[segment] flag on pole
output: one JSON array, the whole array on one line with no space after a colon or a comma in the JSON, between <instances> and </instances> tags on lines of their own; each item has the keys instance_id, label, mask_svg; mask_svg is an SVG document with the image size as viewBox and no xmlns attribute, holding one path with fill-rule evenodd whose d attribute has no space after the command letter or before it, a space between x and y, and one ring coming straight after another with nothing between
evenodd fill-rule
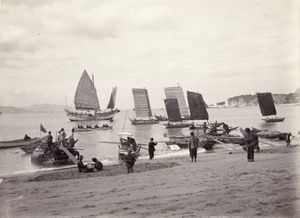
<instances>
[{"instance_id":1,"label":"flag on pole","mask_svg":"<svg viewBox=\"0 0 300 218\"><path fill-rule=\"evenodd\" d=\"M42 124L40 124L40 131L45 132L43 133L47 133L46 129L44 128Z\"/></svg>"}]
</instances>

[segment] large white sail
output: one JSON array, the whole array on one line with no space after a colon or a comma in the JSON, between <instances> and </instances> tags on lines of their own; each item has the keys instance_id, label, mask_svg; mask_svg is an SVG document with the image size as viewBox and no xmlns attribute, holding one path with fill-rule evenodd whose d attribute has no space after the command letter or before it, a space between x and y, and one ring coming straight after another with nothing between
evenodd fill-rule
<instances>
[{"instance_id":1,"label":"large white sail","mask_svg":"<svg viewBox=\"0 0 300 218\"><path fill-rule=\"evenodd\" d=\"M75 101L74 99L75 107L76 109L87 110L93 110L97 111L100 110L100 107L96 90L93 82L90 78L85 69L79 81L75 95Z\"/></svg>"},{"instance_id":2,"label":"large white sail","mask_svg":"<svg viewBox=\"0 0 300 218\"><path fill-rule=\"evenodd\" d=\"M136 117L148 118L152 117L152 113L149 100L148 93L147 89L132 89L134 100L135 107Z\"/></svg>"},{"instance_id":3,"label":"large white sail","mask_svg":"<svg viewBox=\"0 0 300 218\"><path fill-rule=\"evenodd\" d=\"M166 97L167 99L171 99L176 98L178 102L179 106L180 113L182 117L186 117L189 116L189 112L188 109L184 96L183 92L182 87L178 86L179 87L170 87L164 88Z\"/></svg>"}]
</instances>

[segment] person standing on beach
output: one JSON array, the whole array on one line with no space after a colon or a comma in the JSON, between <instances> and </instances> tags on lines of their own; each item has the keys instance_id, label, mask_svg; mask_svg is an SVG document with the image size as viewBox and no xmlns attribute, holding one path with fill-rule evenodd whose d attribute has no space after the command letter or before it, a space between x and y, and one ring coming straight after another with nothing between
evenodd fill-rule
<instances>
[{"instance_id":1,"label":"person standing on beach","mask_svg":"<svg viewBox=\"0 0 300 218\"><path fill-rule=\"evenodd\" d=\"M205 121L203 125L203 131L205 135L206 133L207 125Z\"/></svg>"},{"instance_id":2,"label":"person standing on beach","mask_svg":"<svg viewBox=\"0 0 300 218\"><path fill-rule=\"evenodd\" d=\"M244 138L246 143L247 149L247 156L248 162L254 162L254 146L258 145L257 144L257 141L255 136L252 131L248 128L245 129L246 134Z\"/></svg>"},{"instance_id":3,"label":"person standing on beach","mask_svg":"<svg viewBox=\"0 0 300 218\"><path fill-rule=\"evenodd\" d=\"M127 168L127 173L131 173L129 172L133 173L133 167L135 163L136 159L134 155L132 155L131 150L128 150L128 154L125 156L125 160L124 158Z\"/></svg>"},{"instance_id":4,"label":"person standing on beach","mask_svg":"<svg viewBox=\"0 0 300 218\"><path fill-rule=\"evenodd\" d=\"M150 143L149 141L148 146L149 158L151 161L154 157L155 145L156 147L157 143L153 141L155 140L152 138L150 138Z\"/></svg>"},{"instance_id":5,"label":"person standing on beach","mask_svg":"<svg viewBox=\"0 0 300 218\"><path fill-rule=\"evenodd\" d=\"M197 155L197 150L199 146L199 140L198 138L194 136L194 132L191 132L190 135L191 135L188 142L188 146L190 154L191 160L191 162L195 161L196 163Z\"/></svg>"}]
</instances>

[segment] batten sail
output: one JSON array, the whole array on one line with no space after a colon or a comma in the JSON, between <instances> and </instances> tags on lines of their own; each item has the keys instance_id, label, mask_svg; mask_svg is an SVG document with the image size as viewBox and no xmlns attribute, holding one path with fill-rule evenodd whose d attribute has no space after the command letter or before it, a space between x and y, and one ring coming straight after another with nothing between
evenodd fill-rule
<instances>
[{"instance_id":1,"label":"batten sail","mask_svg":"<svg viewBox=\"0 0 300 218\"><path fill-rule=\"evenodd\" d=\"M188 117L189 115L189 113L187 105L185 100L184 95L182 88L183 87L177 86L179 87L170 87L164 88L166 97L166 99L171 99L176 98L178 101L179 108L181 116L184 117Z\"/></svg>"},{"instance_id":2,"label":"batten sail","mask_svg":"<svg viewBox=\"0 0 300 218\"><path fill-rule=\"evenodd\" d=\"M266 116L275 115L277 114L275 106L272 95L271 93L257 93L257 96L260 109L262 116Z\"/></svg>"},{"instance_id":3,"label":"batten sail","mask_svg":"<svg viewBox=\"0 0 300 218\"><path fill-rule=\"evenodd\" d=\"M169 120L169 121L173 122L182 121L182 120L179 107L178 100L177 98L170 98L168 99L164 99L165 106L166 106L167 113Z\"/></svg>"},{"instance_id":4,"label":"batten sail","mask_svg":"<svg viewBox=\"0 0 300 218\"><path fill-rule=\"evenodd\" d=\"M187 95L188 103L190 111L190 116L191 120L208 120L209 118L205 103L201 94L187 91Z\"/></svg>"},{"instance_id":5,"label":"batten sail","mask_svg":"<svg viewBox=\"0 0 300 218\"><path fill-rule=\"evenodd\" d=\"M148 117L146 118L152 117L152 113L150 104L149 100L148 93L147 89L132 89L134 100L135 107L136 117Z\"/></svg>"},{"instance_id":6,"label":"batten sail","mask_svg":"<svg viewBox=\"0 0 300 218\"><path fill-rule=\"evenodd\" d=\"M97 111L100 110L100 107L96 90L93 82L87 73L85 69L81 77L76 90L74 104L75 102L75 108L78 110L93 110Z\"/></svg>"},{"instance_id":7,"label":"batten sail","mask_svg":"<svg viewBox=\"0 0 300 218\"><path fill-rule=\"evenodd\" d=\"M113 87L111 94L111 96L108 104L107 109L114 109L115 107L116 97L117 87Z\"/></svg>"}]
</instances>

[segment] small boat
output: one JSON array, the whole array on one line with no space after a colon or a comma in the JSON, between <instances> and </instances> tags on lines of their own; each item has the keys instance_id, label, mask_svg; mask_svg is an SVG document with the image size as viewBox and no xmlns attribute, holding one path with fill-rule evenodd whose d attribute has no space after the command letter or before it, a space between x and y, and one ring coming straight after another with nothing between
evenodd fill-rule
<instances>
[{"instance_id":1,"label":"small boat","mask_svg":"<svg viewBox=\"0 0 300 218\"><path fill-rule=\"evenodd\" d=\"M162 121L168 121L169 120L168 117L160 115L154 115L157 120Z\"/></svg>"},{"instance_id":2,"label":"small boat","mask_svg":"<svg viewBox=\"0 0 300 218\"><path fill-rule=\"evenodd\" d=\"M190 118L189 112L184 95L182 87L180 87L179 85L176 87L168 87L164 88L166 99L172 99L176 98L178 102L180 114L181 116L181 120L189 120Z\"/></svg>"},{"instance_id":3,"label":"small boat","mask_svg":"<svg viewBox=\"0 0 300 218\"><path fill-rule=\"evenodd\" d=\"M130 119L132 125L141 125L154 124L158 124L159 122L159 120L153 118L147 89L143 88L145 89L132 89L134 100L136 117L138 117L139 118L131 119L129 117L129 121Z\"/></svg>"},{"instance_id":4,"label":"small boat","mask_svg":"<svg viewBox=\"0 0 300 218\"><path fill-rule=\"evenodd\" d=\"M177 98L170 98L168 99L164 99L164 101L166 108L169 120L170 121L166 124L163 125L165 125L167 129L172 128L188 128L190 125L186 123L182 123L182 117L180 113L179 106Z\"/></svg>"},{"instance_id":5,"label":"small boat","mask_svg":"<svg viewBox=\"0 0 300 218\"><path fill-rule=\"evenodd\" d=\"M257 93L257 96L260 109L262 116L264 116L264 118L261 119L265 121L266 122L280 122L284 121L285 118L283 117L276 117L276 113L277 114L273 98L271 93L267 92L268 93ZM268 117L269 116L275 116L273 117ZM266 115L267 117L265 117Z\"/></svg>"},{"instance_id":6,"label":"small boat","mask_svg":"<svg viewBox=\"0 0 300 218\"><path fill-rule=\"evenodd\" d=\"M28 153L33 153L33 152L36 148L37 147L42 144L45 144L46 142L47 137L45 136L46 137L39 138L33 142L29 144L25 145L23 145L20 147L19 148L25 152Z\"/></svg>"},{"instance_id":7,"label":"small boat","mask_svg":"<svg viewBox=\"0 0 300 218\"><path fill-rule=\"evenodd\" d=\"M72 121L79 121L102 120L108 120L113 121L114 116L121 110L115 109L115 104L116 98L117 86L112 89L110 100L108 105L105 111L100 112L100 107L98 98L97 91L94 85L94 81L92 81L85 69L81 77L76 90L74 102L76 111L72 111L66 108L65 111L71 122ZM89 111L95 111L92 113Z\"/></svg>"},{"instance_id":8,"label":"small boat","mask_svg":"<svg viewBox=\"0 0 300 218\"><path fill-rule=\"evenodd\" d=\"M119 149L118 152L119 160L124 160L125 157L128 153L129 148L132 152L132 156L133 155L136 157L138 157L140 153L141 145L137 144L136 143L134 139L131 137L133 137L133 133L123 132L122 133L118 133L120 143L118 145ZM131 140L133 141L129 142L128 141L128 136L130 141Z\"/></svg>"},{"instance_id":9,"label":"small boat","mask_svg":"<svg viewBox=\"0 0 300 218\"><path fill-rule=\"evenodd\" d=\"M100 126L96 127L82 127L78 128L80 127L75 127L73 128L75 132L87 132L101 130L109 130L113 128L113 126Z\"/></svg>"},{"instance_id":10,"label":"small boat","mask_svg":"<svg viewBox=\"0 0 300 218\"><path fill-rule=\"evenodd\" d=\"M24 139L13 140L5 141L0 141L0 149L9 148L18 147L31 144L37 140L39 139L36 136L35 138L29 139L24 140Z\"/></svg>"}]
</instances>

